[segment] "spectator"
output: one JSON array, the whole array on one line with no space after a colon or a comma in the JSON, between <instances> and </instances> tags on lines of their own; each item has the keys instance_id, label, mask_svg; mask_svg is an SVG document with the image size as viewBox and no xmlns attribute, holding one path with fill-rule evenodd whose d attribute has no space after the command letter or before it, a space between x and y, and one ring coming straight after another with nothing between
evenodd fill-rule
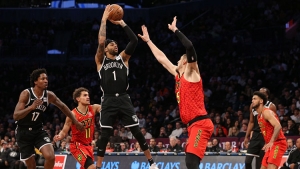
<instances>
[{"instance_id":1,"label":"spectator","mask_svg":"<svg viewBox=\"0 0 300 169\"><path fill-rule=\"evenodd\" d=\"M141 128L141 131L145 138L146 139L151 139L152 137L153 136L149 133L147 131L145 128Z\"/></svg>"},{"instance_id":2,"label":"spectator","mask_svg":"<svg viewBox=\"0 0 300 169\"><path fill-rule=\"evenodd\" d=\"M295 148L294 142L293 139L289 138L288 140L287 138L287 150L285 151L289 152L293 149Z\"/></svg>"},{"instance_id":3,"label":"spectator","mask_svg":"<svg viewBox=\"0 0 300 169\"><path fill-rule=\"evenodd\" d=\"M171 136L179 137L182 133L183 129L181 127L181 123L180 122L176 122L176 128L172 131Z\"/></svg>"},{"instance_id":4,"label":"spectator","mask_svg":"<svg viewBox=\"0 0 300 169\"><path fill-rule=\"evenodd\" d=\"M298 169L300 166L300 139L299 137L296 141L296 148L292 149L289 153L287 160L283 165L284 166L280 168L283 169Z\"/></svg>"},{"instance_id":5,"label":"spectator","mask_svg":"<svg viewBox=\"0 0 300 169\"><path fill-rule=\"evenodd\" d=\"M225 148L222 150L225 152L232 152L232 147L231 142L227 141L225 143Z\"/></svg>"},{"instance_id":6,"label":"spectator","mask_svg":"<svg viewBox=\"0 0 300 169\"><path fill-rule=\"evenodd\" d=\"M114 149L111 145L111 142L108 142L106 148L106 152L109 152L107 153L112 152L114 151Z\"/></svg>"},{"instance_id":7,"label":"spectator","mask_svg":"<svg viewBox=\"0 0 300 169\"><path fill-rule=\"evenodd\" d=\"M228 137L237 137L239 133L239 129L238 131L237 127L234 126L230 128L229 131Z\"/></svg>"},{"instance_id":8,"label":"spectator","mask_svg":"<svg viewBox=\"0 0 300 169\"><path fill-rule=\"evenodd\" d=\"M162 127L161 126L160 131L158 138L168 138L168 136L166 132L164 127Z\"/></svg>"},{"instance_id":9,"label":"spectator","mask_svg":"<svg viewBox=\"0 0 300 169\"><path fill-rule=\"evenodd\" d=\"M212 146L213 148L212 141L208 141L206 149L206 152L214 152Z\"/></svg>"},{"instance_id":10,"label":"spectator","mask_svg":"<svg viewBox=\"0 0 300 169\"><path fill-rule=\"evenodd\" d=\"M124 142L120 143L120 152L127 152L128 150Z\"/></svg>"},{"instance_id":11,"label":"spectator","mask_svg":"<svg viewBox=\"0 0 300 169\"><path fill-rule=\"evenodd\" d=\"M180 136L178 137L181 138L188 138L188 132L186 127L182 127L182 132Z\"/></svg>"},{"instance_id":12,"label":"spectator","mask_svg":"<svg viewBox=\"0 0 300 169\"><path fill-rule=\"evenodd\" d=\"M300 123L300 117L299 110L300 112L299 108L295 108L293 112L293 115L289 117L296 123Z\"/></svg>"},{"instance_id":13,"label":"spectator","mask_svg":"<svg viewBox=\"0 0 300 169\"><path fill-rule=\"evenodd\" d=\"M158 152L159 150L159 149L156 145L156 141L153 137L152 139L151 137L149 147L150 152Z\"/></svg>"},{"instance_id":14,"label":"spectator","mask_svg":"<svg viewBox=\"0 0 300 169\"><path fill-rule=\"evenodd\" d=\"M181 152L182 151L182 147L181 146L177 144L177 138L174 136L170 136L169 139L170 140L169 143L170 143L168 148L167 151L170 152Z\"/></svg>"},{"instance_id":15,"label":"spectator","mask_svg":"<svg viewBox=\"0 0 300 169\"><path fill-rule=\"evenodd\" d=\"M164 152L165 150L164 146L162 141L158 141L157 145L159 153L160 152Z\"/></svg>"},{"instance_id":16,"label":"spectator","mask_svg":"<svg viewBox=\"0 0 300 169\"><path fill-rule=\"evenodd\" d=\"M122 142L122 139L119 135L119 130L118 129L114 129L113 132L113 136L111 136L110 140L110 144L111 142L113 144Z\"/></svg>"},{"instance_id":17,"label":"spectator","mask_svg":"<svg viewBox=\"0 0 300 169\"><path fill-rule=\"evenodd\" d=\"M223 149L219 146L219 140L216 138L214 138L212 142L213 147L212 145L213 152L219 152Z\"/></svg>"},{"instance_id":18,"label":"spectator","mask_svg":"<svg viewBox=\"0 0 300 169\"><path fill-rule=\"evenodd\" d=\"M11 151L8 146L8 143L7 142L3 140L3 142L1 139L1 145L2 147L0 153L0 168L7 168L9 165L8 160L9 154Z\"/></svg>"}]
</instances>

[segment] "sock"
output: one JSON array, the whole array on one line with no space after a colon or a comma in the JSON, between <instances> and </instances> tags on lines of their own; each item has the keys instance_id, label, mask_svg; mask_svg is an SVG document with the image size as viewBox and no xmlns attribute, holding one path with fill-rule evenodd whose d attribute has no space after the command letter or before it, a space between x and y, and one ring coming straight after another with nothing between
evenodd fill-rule
<instances>
[{"instance_id":1,"label":"sock","mask_svg":"<svg viewBox=\"0 0 300 169\"><path fill-rule=\"evenodd\" d=\"M154 162L152 158L150 159L148 159L148 161L150 165L151 166Z\"/></svg>"}]
</instances>

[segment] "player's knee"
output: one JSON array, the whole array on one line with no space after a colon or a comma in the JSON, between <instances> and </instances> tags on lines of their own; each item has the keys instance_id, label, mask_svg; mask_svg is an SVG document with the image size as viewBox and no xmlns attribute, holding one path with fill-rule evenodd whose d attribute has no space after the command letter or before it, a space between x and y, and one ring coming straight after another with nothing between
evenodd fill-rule
<instances>
[{"instance_id":1,"label":"player's knee","mask_svg":"<svg viewBox=\"0 0 300 169\"><path fill-rule=\"evenodd\" d=\"M106 128L102 128L101 139L100 137L99 145L97 145L98 149L97 154L97 156L104 157L105 152L107 143L108 143L110 135L111 129Z\"/></svg>"},{"instance_id":2,"label":"player's knee","mask_svg":"<svg viewBox=\"0 0 300 169\"><path fill-rule=\"evenodd\" d=\"M88 156L85 162L84 167L86 169L87 169L92 165L94 165L94 163L91 157L89 156ZM91 166L91 168L92 168L92 167ZM94 168L95 168L95 167L94 166Z\"/></svg>"},{"instance_id":3,"label":"player's knee","mask_svg":"<svg viewBox=\"0 0 300 169\"><path fill-rule=\"evenodd\" d=\"M199 169L199 165L200 165L201 158L197 156L194 154L190 153L186 153L186 157L185 160L187 168L188 169Z\"/></svg>"},{"instance_id":4,"label":"player's knee","mask_svg":"<svg viewBox=\"0 0 300 169\"><path fill-rule=\"evenodd\" d=\"M139 143L142 150L144 151L148 149L148 145L145 139L145 138L141 132L138 126L134 126L130 128L131 131L133 135Z\"/></svg>"}]
</instances>

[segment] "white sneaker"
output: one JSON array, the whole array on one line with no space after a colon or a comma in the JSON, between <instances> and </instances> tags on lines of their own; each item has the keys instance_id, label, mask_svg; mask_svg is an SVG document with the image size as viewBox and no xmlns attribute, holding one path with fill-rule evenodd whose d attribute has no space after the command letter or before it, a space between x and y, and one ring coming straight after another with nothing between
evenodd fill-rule
<instances>
[{"instance_id":1,"label":"white sneaker","mask_svg":"<svg viewBox=\"0 0 300 169\"><path fill-rule=\"evenodd\" d=\"M148 168L151 169L159 169L156 165L156 163L154 163Z\"/></svg>"}]
</instances>

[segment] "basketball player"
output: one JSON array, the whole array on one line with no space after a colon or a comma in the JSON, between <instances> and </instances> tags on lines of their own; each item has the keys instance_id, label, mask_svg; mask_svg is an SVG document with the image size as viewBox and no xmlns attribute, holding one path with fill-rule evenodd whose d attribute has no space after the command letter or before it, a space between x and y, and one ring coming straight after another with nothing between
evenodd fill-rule
<instances>
[{"instance_id":1,"label":"basketball player","mask_svg":"<svg viewBox=\"0 0 300 169\"><path fill-rule=\"evenodd\" d=\"M110 134L114 124L116 115L121 115L121 119L125 127L129 127L133 135L139 143L150 165L150 169L158 169L152 158L145 139L139 128L138 118L135 113L130 97L126 92L128 88L129 59L133 53L138 42L137 38L130 28L123 20L117 21L110 21L113 23L122 27L126 33L130 40L130 41L124 50L118 55L118 46L115 41L106 39L106 25L107 19L111 10L109 5L107 5L103 14L100 27L98 38L99 45L95 56L95 60L100 78L100 87L103 92L102 103L101 102L102 109L100 115L100 125L102 129L102 133L99 142L97 156L97 168L101 169L102 162L104 157L106 146L109 140Z\"/></svg>"},{"instance_id":2,"label":"basketball player","mask_svg":"<svg viewBox=\"0 0 300 169\"><path fill-rule=\"evenodd\" d=\"M261 169L277 169L279 166L281 162L282 157L286 151L287 147L286 139L282 131L282 127L276 114L276 112L273 112L270 108L266 108L265 105L267 102L267 98L265 94L261 92L257 91L253 93L252 102L252 107L256 110L258 114L257 116L258 122L260 129L265 141L265 144L262 149L266 152L262 160L262 164Z\"/></svg>"},{"instance_id":3,"label":"basketball player","mask_svg":"<svg viewBox=\"0 0 300 169\"><path fill-rule=\"evenodd\" d=\"M252 103L250 106L250 119L244 141L244 144L249 144L246 155L245 162L246 169L252 169L252 161L255 156L256 158L256 168L259 169L261 166L262 159L264 155L264 151L262 149L265 143L264 144L264 139L262 135L258 124L257 118L258 112L254 109ZM264 106L267 108L269 108L274 112L276 112L276 106L271 102L269 101L268 100ZM264 87L259 90L259 91L264 94L266 95L267 99L270 94L270 90ZM250 132L251 134L250 144L248 138L250 134Z\"/></svg>"},{"instance_id":4,"label":"basketball player","mask_svg":"<svg viewBox=\"0 0 300 169\"><path fill-rule=\"evenodd\" d=\"M199 169L199 165L201 160L203 159L206 148L207 143L211 136L213 132L214 127L212 122L207 114L204 104L204 96L202 82L199 69L197 63L197 55L194 48L192 43L176 26L176 20L177 22L176 15L173 20L172 24L168 24L169 29L175 33L178 37L183 45L186 49L186 54L182 55L179 61L177 66L173 65L163 52L157 48L153 42L150 39L146 26L143 25L142 28L143 35L138 35L141 39L147 43L156 58L171 74L175 76L176 82L176 91L175 91L177 100L180 110L180 116L184 124L187 124L188 134L189 139L186 145L186 157L185 161L188 169Z\"/></svg>"},{"instance_id":5,"label":"basketball player","mask_svg":"<svg viewBox=\"0 0 300 169\"><path fill-rule=\"evenodd\" d=\"M95 123L95 113L99 113L101 109L101 105L97 104L90 105L89 91L86 88L80 87L73 92L73 98L74 102L78 104L78 106L72 110L72 112L78 121L84 125L85 129L84 131L78 131L75 126L72 122L70 118L67 117L63 128L58 135L54 136L54 141L63 140L68 133L71 128L72 134L72 138L70 144L70 151L74 158L80 163L81 167L80 169L96 169L96 165L94 163L93 147L92 147L91 143L93 139Z\"/></svg>"},{"instance_id":6,"label":"basketball player","mask_svg":"<svg viewBox=\"0 0 300 169\"><path fill-rule=\"evenodd\" d=\"M70 118L79 130L83 130L83 125L77 121L75 117L67 106L51 91L46 90L48 85L47 73L45 69L36 69L31 73L30 78L30 83L32 87L24 90L21 93L13 115L14 121L15 119L17 125L16 132L16 138L18 145L20 149L21 156L21 160L25 161L28 169L36 169L36 164L34 156L35 153L34 148L36 147L42 153L45 160L44 169L53 169L55 160L54 151L51 141L49 138L47 133L42 129L43 125L43 114L50 103L58 107L64 114Z\"/></svg>"}]
</instances>

